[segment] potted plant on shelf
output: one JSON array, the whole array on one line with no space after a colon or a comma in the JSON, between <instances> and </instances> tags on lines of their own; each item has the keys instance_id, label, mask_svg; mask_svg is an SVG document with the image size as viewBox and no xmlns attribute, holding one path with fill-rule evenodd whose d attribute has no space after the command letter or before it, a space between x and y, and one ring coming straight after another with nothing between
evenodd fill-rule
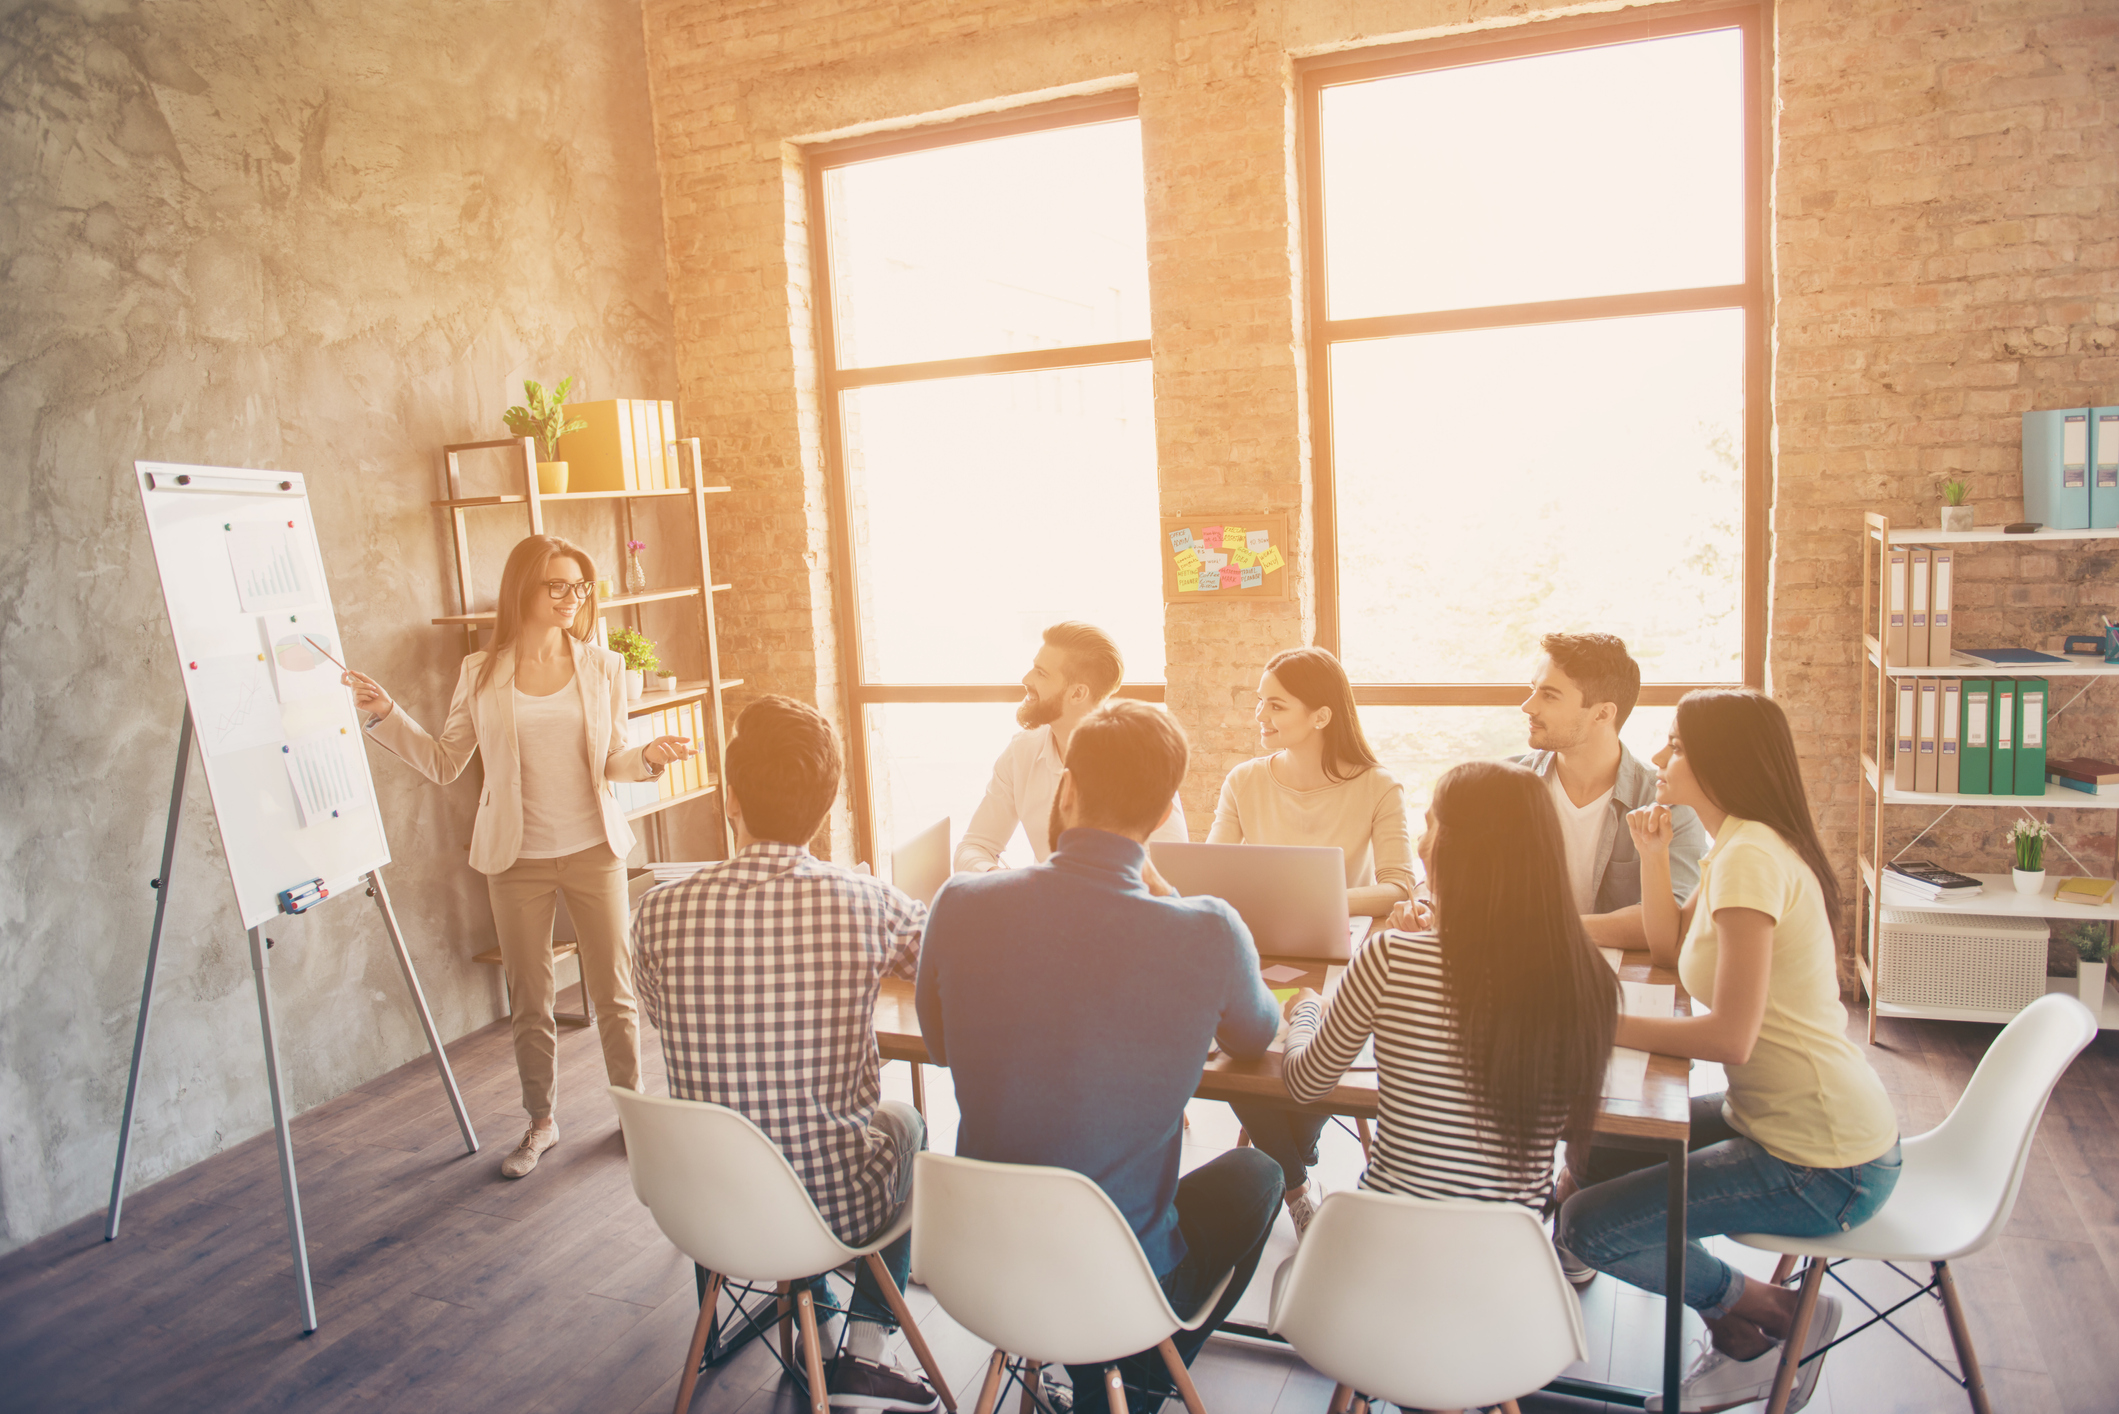
<instances>
[{"instance_id":1,"label":"potted plant on shelf","mask_svg":"<svg viewBox=\"0 0 2119 1414\"><path fill-rule=\"evenodd\" d=\"M2016 891L2023 894L2037 894L2042 892L2045 880L2043 861L2045 843L2052 835L2051 827L2043 823L2026 818L2013 823L2004 836L2014 851L2013 883Z\"/></svg>"},{"instance_id":2,"label":"potted plant on shelf","mask_svg":"<svg viewBox=\"0 0 2119 1414\"><path fill-rule=\"evenodd\" d=\"M502 415L507 426L515 436L535 437L541 457L536 464L539 494L553 495L564 494L567 488L567 463L557 459L557 444L564 435L585 428L588 422L579 419L569 422L565 419L564 402L574 380L569 376L559 382L549 394L537 380L524 380L526 404L511 407Z\"/></svg>"},{"instance_id":3,"label":"potted plant on shelf","mask_svg":"<svg viewBox=\"0 0 2119 1414\"><path fill-rule=\"evenodd\" d=\"M660 672L660 663L653 643L632 627L619 627L609 631L607 641L610 649L621 654L625 661L628 701L638 701L644 690L644 679L647 672Z\"/></svg>"},{"instance_id":4,"label":"potted plant on shelf","mask_svg":"<svg viewBox=\"0 0 2119 1414\"><path fill-rule=\"evenodd\" d=\"M1941 487L1944 502L1941 512L1941 529L1946 532L1968 532L1974 529L1974 509L1965 503L1968 490L1967 483L1960 479L1952 478L1944 481Z\"/></svg>"},{"instance_id":5,"label":"potted plant on shelf","mask_svg":"<svg viewBox=\"0 0 2119 1414\"><path fill-rule=\"evenodd\" d=\"M2079 921L2069 925L2065 935L2073 944L2078 955L2078 995L2085 1005L2101 1015L2109 960L2112 947L2110 924L2099 921Z\"/></svg>"}]
</instances>

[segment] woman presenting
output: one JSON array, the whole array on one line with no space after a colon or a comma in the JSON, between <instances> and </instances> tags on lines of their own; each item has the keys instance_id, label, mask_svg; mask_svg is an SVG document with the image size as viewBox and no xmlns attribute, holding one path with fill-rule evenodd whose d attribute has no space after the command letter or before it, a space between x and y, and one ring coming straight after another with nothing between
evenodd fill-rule
<instances>
[{"instance_id":1,"label":"woman presenting","mask_svg":"<svg viewBox=\"0 0 2119 1414\"><path fill-rule=\"evenodd\" d=\"M626 746L625 687L620 656L594 645L596 569L584 551L555 536L531 536L514 547L503 570L490 648L465 657L443 732L432 737L372 679L351 670L344 675L376 741L437 784L455 780L476 750L484 753L485 781L472 833L469 863L485 875L512 1003L513 1042L530 1127L500 1170L509 1178L525 1177L560 1137L555 1118L556 1039L553 931L556 897L564 892L576 930L581 973L593 1004L610 1083L639 1089L638 1026L627 937L628 899L624 862L635 842L608 782L652 779L693 752L685 739L663 735L639 748Z\"/></svg>"},{"instance_id":2,"label":"woman presenting","mask_svg":"<svg viewBox=\"0 0 2119 1414\"><path fill-rule=\"evenodd\" d=\"M1319 648L1297 648L1278 654L1264 667L1255 714L1265 755L1239 764L1226 777L1207 842L1339 847L1344 854L1349 912L1354 916L1384 916L1411 897L1414 885L1413 856L1401 785L1380 766L1361 729L1348 678L1335 656ZM1306 1229L1322 1196L1309 1185L1307 1167L1316 1161L1316 1142L1327 1118L1263 1100L1231 1105L1254 1145L1283 1165L1284 1199L1299 1234Z\"/></svg>"}]
</instances>

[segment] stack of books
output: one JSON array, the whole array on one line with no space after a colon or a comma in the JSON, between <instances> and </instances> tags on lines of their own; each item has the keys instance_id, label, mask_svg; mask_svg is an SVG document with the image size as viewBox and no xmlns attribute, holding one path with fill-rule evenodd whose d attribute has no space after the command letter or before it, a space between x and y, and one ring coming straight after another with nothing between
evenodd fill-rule
<instances>
[{"instance_id":1,"label":"stack of books","mask_svg":"<svg viewBox=\"0 0 2119 1414\"><path fill-rule=\"evenodd\" d=\"M2092 795L2119 795L2119 763L2084 757L2072 758L2049 758L2045 762L2047 782Z\"/></svg>"},{"instance_id":2,"label":"stack of books","mask_svg":"<svg viewBox=\"0 0 2119 1414\"><path fill-rule=\"evenodd\" d=\"M2056 888L2055 900L2095 907L2111 904L2115 893L2115 882L2110 879L2087 877L2076 877L2060 881Z\"/></svg>"},{"instance_id":3,"label":"stack of books","mask_svg":"<svg viewBox=\"0 0 2119 1414\"><path fill-rule=\"evenodd\" d=\"M1984 889L1979 880L1944 869L1928 860L1894 862L1886 865L1883 874L1884 895L1892 902L1905 904L1958 902L1979 895Z\"/></svg>"}]
</instances>

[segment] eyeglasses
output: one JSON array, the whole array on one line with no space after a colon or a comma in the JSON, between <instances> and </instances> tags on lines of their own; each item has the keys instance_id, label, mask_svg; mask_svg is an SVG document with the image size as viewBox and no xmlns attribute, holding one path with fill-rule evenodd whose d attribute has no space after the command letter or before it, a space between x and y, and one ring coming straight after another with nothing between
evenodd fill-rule
<instances>
[{"instance_id":1,"label":"eyeglasses","mask_svg":"<svg viewBox=\"0 0 2119 1414\"><path fill-rule=\"evenodd\" d=\"M593 583L585 580L581 581L548 580L543 582L543 586L551 600L563 600L571 597L585 599L591 597L594 591Z\"/></svg>"}]
</instances>

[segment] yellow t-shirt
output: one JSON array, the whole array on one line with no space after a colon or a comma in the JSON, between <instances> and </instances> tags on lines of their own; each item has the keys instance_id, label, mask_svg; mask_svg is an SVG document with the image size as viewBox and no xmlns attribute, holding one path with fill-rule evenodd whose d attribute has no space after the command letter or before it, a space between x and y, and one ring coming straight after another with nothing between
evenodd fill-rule
<instances>
[{"instance_id":1,"label":"yellow t-shirt","mask_svg":"<svg viewBox=\"0 0 2119 1414\"><path fill-rule=\"evenodd\" d=\"M1733 1128L1785 1162L1815 1168L1846 1168L1880 1158L1898 1138L1897 1120L1879 1078L1845 1032L1846 1014L1839 995L1833 934L1817 880L1798 854L1769 825L1730 817L1702 861L1694 920L1679 957L1679 976L1690 994L1711 1003L1718 960L1718 936L1712 915L1718 909L1747 907L1774 919L1767 1001L1761 1028L1749 1060L1728 1066L1724 1115Z\"/></svg>"}]
</instances>

